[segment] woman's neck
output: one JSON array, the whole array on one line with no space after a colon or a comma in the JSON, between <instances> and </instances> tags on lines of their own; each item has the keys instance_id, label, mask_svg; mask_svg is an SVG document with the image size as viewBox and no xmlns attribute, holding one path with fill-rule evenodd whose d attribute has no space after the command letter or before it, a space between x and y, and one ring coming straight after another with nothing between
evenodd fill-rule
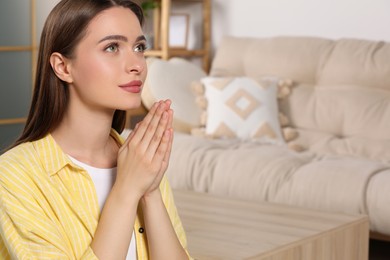
<instances>
[{"instance_id":1,"label":"woman's neck","mask_svg":"<svg viewBox=\"0 0 390 260\"><path fill-rule=\"evenodd\" d=\"M65 114L60 125L51 133L53 137L66 154L68 154L80 161L95 167L109 168L116 166L116 162L119 146L114 138L110 136L113 115L115 111L109 112L101 112L91 111L87 109L73 109L69 108Z\"/></svg>"}]
</instances>

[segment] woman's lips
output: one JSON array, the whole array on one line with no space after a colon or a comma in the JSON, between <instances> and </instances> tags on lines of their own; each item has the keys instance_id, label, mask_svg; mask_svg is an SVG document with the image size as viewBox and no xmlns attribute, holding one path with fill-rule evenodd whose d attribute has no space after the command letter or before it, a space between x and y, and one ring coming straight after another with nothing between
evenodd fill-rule
<instances>
[{"instance_id":1,"label":"woman's lips","mask_svg":"<svg viewBox=\"0 0 390 260\"><path fill-rule=\"evenodd\" d=\"M138 80L135 80L123 85L118 86L127 92L134 93L140 93L142 89L142 81Z\"/></svg>"}]
</instances>

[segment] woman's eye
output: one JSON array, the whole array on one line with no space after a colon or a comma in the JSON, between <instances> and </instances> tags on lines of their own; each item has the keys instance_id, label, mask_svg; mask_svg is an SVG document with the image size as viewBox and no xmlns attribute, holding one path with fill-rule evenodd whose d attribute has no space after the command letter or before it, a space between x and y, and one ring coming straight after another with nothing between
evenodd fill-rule
<instances>
[{"instance_id":1,"label":"woman's eye","mask_svg":"<svg viewBox=\"0 0 390 260\"><path fill-rule=\"evenodd\" d=\"M111 44L105 48L105 51L110 52L117 52L119 47L117 43L112 43L114 44Z\"/></svg>"},{"instance_id":2,"label":"woman's eye","mask_svg":"<svg viewBox=\"0 0 390 260\"><path fill-rule=\"evenodd\" d=\"M136 46L134 50L137 52L140 52L141 53L145 52L147 48L145 43L142 43L137 45Z\"/></svg>"}]
</instances>

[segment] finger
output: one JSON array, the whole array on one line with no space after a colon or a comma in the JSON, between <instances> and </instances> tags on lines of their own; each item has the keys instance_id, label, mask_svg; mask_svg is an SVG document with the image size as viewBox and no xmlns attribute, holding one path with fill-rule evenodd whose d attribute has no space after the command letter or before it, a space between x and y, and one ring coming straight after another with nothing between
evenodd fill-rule
<instances>
[{"instance_id":1,"label":"finger","mask_svg":"<svg viewBox=\"0 0 390 260\"><path fill-rule=\"evenodd\" d=\"M174 133L173 126L173 110L170 109L168 112L169 112L169 117L168 121L167 128L170 132L170 137L171 137L169 142L169 146L165 158L164 156L164 161L169 162L169 160L171 152L173 140L173 131Z\"/></svg>"},{"instance_id":2,"label":"finger","mask_svg":"<svg viewBox=\"0 0 390 260\"><path fill-rule=\"evenodd\" d=\"M159 122L156 130L154 134L154 136L152 136L146 151L145 156L150 159L152 159L158 148L164 136L164 132L166 131L168 122L169 114L168 112L164 111L160 121Z\"/></svg>"},{"instance_id":3,"label":"finger","mask_svg":"<svg viewBox=\"0 0 390 260\"><path fill-rule=\"evenodd\" d=\"M122 146L123 147L127 146L129 142L130 142L137 131L137 130L139 127L140 123L137 123L134 128L130 133L126 139Z\"/></svg>"},{"instance_id":4,"label":"finger","mask_svg":"<svg viewBox=\"0 0 390 260\"><path fill-rule=\"evenodd\" d=\"M167 152L169 148L169 145L171 137L171 130L165 130L163 136L155 154L152 160L153 164L157 164L162 165L163 162Z\"/></svg>"},{"instance_id":5,"label":"finger","mask_svg":"<svg viewBox=\"0 0 390 260\"><path fill-rule=\"evenodd\" d=\"M170 133L170 138L168 144L168 148L164 157L164 163L165 161L168 165L168 163L170 159L171 151L172 151L173 139L174 135L173 134L173 129L171 128L169 129Z\"/></svg>"},{"instance_id":6,"label":"finger","mask_svg":"<svg viewBox=\"0 0 390 260\"><path fill-rule=\"evenodd\" d=\"M174 111L171 109L167 112L169 112L169 119L167 128L170 132L170 139L168 145L168 150L167 150L163 160L164 160L164 166L161 170L163 171L161 172L165 172L168 166L172 149L173 141L173 136L174 131L172 126L173 124L173 115Z\"/></svg>"},{"instance_id":7,"label":"finger","mask_svg":"<svg viewBox=\"0 0 390 260\"><path fill-rule=\"evenodd\" d=\"M167 129L172 128L173 128L173 117L174 111L171 109L168 110L168 116L169 114L168 120Z\"/></svg>"},{"instance_id":8,"label":"finger","mask_svg":"<svg viewBox=\"0 0 390 260\"><path fill-rule=\"evenodd\" d=\"M160 139L162 135L160 123L166 124L165 120L162 120L162 116L163 116L167 108L165 102L161 102L149 124L146 129L145 133L142 139L143 144L147 146L151 143L153 138L157 138L156 134L155 136L157 130L160 129L159 135L159 139Z\"/></svg>"},{"instance_id":9,"label":"finger","mask_svg":"<svg viewBox=\"0 0 390 260\"><path fill-rule=\"evenodd\" d=\"M172 127L173 117L173 110L171 109L170 108L167 112L168 118L167 116L167 120L166 127L165 128L161 128L155 133L159 136L160 136L160 131L164 131L168 130L170 131L170 135L172 135L173 131ZM154 153L155 149L157 149L157 143L153 143L152 145L151 143L150 151ZM163 102L166 102L166 105L170 106L170 100L168 100ZM162 132L161 132L162 135L164 133ZM169 160L169 156L167 159ZM165 120L165 119L166 118L162 119ZM163 123L162 126L164 126Z\"/></svg>"},{"instance_id":10,"label":"finger","mask_svg":"<svg viewBox=\"0 0 390 260\"><path fill-rule=\"evenodd\" d=\"M133 143L136 145L138 145L138 144L142 139L143 138L147 128L155 114L160 104L160 102L155 102L147 114L144 118L137 126L137 131L135 131L134 135L132 138Z\"/></svg>"},{"instance_id":11,"label":"finger","mask_svg":"<svg viewBox=\"0 0 390 260\"><path fill-rule=\"evenodd\" d=\"M169 109L172 103L173 102L169 99L168 99L164 101L167 106L168 110Z\"/></svg>"},{"instance_id":12,"label":"finger","mask_svg":"<svg viewBox=\"0 0 390 260\"><path fill-rule=\"evenodd\" d=\"M173 137L173 129L169 129L169 137L170 138L168 142L168 146L164 156L164 158L161 165L160 170L158 173L158 177L157 177L161 182L161 180L165 173L169 165L169 160L171 152Z\"/></svg>"}]
</instances>

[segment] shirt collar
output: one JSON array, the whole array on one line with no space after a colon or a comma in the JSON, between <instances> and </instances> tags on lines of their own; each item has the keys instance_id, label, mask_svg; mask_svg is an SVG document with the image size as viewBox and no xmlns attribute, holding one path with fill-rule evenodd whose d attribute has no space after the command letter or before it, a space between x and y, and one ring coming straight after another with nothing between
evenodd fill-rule
<instances>
[{"instance_id":1,"label":"shirt collar","mask_svg":"<svg viewBox=\"0 0 390 260\"><path fill-rule=\"evenodd\" d=\"M51 176L56 174L67 165L70 165L75 168L82 170L79 166L75 165L56 142L50 133L43 138L33 142L33 145L38 153L40 159L42 164L46 170L50 177ZM124 141L120 134L113 129L111 129L110 135L114 138L117 143L121 145Z\"/></svg>"}]
</instances>

